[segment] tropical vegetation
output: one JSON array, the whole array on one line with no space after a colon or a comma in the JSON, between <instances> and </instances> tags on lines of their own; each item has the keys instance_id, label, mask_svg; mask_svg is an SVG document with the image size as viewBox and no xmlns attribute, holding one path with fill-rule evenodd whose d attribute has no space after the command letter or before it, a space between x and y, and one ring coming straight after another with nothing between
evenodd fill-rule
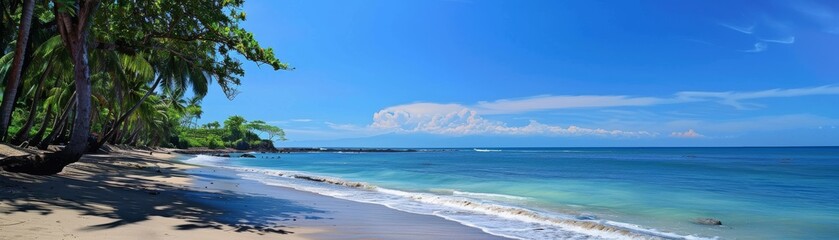
<instances>
[{"instance_id":1,"label":"tropical vegetation","mask_svg":"<svg viewBox=\"0 0 839 240\"><path fill-rule=\"evenodd\" d=\"M230 117L225 121L223 126L217 122L212 122L202 125L197 128L193 128L188 125L181 125L181 128L177 130L178 135L172 137L171 141L166 143L166 147L188 148L191 147L204 147L212 149L227 148L234 148L239 150L260 149L258 150L270 149L274 147L273 141L278 140L285 140L285 132L280 128L266 123L266 122L259 120L249 122L240 116L236 115ZM264 140L259 134L267 136Z\"/></svg>"},{"instance_id":2,"label":"tropical vegetation","mask_svg":"<svg viewBox=\"0 0 839 240\"><path fill-rule=\"evenodd\" d=\"M0 75L3 79L3 96L0 105L0 140L10 144L48 149L50 145L62 145L59 150L14 166L2 166L5 170L39 174L54 174L88 152L95 152L106 143L139 146L208 147L213 148L251 144L261 141L255 132L269 135L270 140L283 138L282 130L260 121L247 122L237 115L226 121L223 128L219 123L198 127L195 120L201 116L200 100L207 94L209 84L218 84L226 96L231 99L239 93L236 89L244 75L241 59L269 66L275 70L286 70L290 67L276 58L271 48L264 48L255 40L254 35L239 25L247 17L241 9L244 0L125 0L111 1L89 0L0 0Z\"/></svg>"}]
</instances>

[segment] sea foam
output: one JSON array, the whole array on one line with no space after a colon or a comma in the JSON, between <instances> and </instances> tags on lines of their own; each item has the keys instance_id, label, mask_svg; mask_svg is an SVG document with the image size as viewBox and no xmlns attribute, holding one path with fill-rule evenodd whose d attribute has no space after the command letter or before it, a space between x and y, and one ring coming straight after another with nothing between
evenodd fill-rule
<instances>
[{"instance_id":1,"label":"sea foam","mask_svg":"<svg viewBox=\"0 0 839 240\"><path fill-rule=\"evenodd\" d=\"M541 211L518 206L514 206L492 200L501 198L522 201L528 199L524 197L489 193L480 193L452 190L446 190L437 193L411 192L379 187L368 183L349 181L340 178L326 177L304 172L229 166L224 165L226 158L200 155L185 162L235 170L245 179L258 181L268 185L285 187L353 201L378 204L397 210L419 214L434 215L469 226L478 228L490 234L514 239L707 239L700 237L663 232L633 224Z\"/></svg>"}]
</instances>

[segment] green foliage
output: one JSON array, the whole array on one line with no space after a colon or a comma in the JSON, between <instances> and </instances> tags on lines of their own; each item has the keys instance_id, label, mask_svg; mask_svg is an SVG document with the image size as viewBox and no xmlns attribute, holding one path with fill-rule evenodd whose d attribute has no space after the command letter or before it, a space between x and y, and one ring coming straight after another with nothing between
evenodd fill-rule
<instances>
[{"instance_id":1,"label":"green foliage","mask_svg":"<svg viewBox=\"0 0 839 240\"><path fill-rule=\"evenodd\" d=\"M207 136L207 140L208 142L207 147L211 149L217 149L222 148L224 147L224 143L221 138L221 137L217 135L212 134Z\"/></svg>"},{"instance_id":2,"label":"green foliage","mask_svg":"<svg viewBox=\"0 0 839 240\"><path fill-rule=\"evenodd\" d=\"M263 121L258 120L249 122L242 116L234 115L225 120L223 128L218 122L213 122L203 125L199 128L190 128L190 123L184 122L179 131L178 139L186 140L188 147L205 147L213 149L228 147L243 150L247 150L257 146L273 146L273 144L266 144L265 142L272 142L275 137L280 136L280 140L285 140L284 135L281 128L267 124ZM269 135L269 139L263 139L256 133L259 132Z\"/></svg>"},{"instance_id":3,"label":"green foliage","mask_svg":"<svg viewBox=\"0 0 839 240\"><path fill-rule=\"evenodd\" d=\"M186 149L190 147L189 141L186 139L181 138L178 142L177 147L181 149Z\"/></svg>"},{"instance_id":4,"label":"green foliage","mask_svg":"<svg viewBox=\"0 0 839 240\"><path fill-rule=\"evenodd\" d=\"M240 26L246 15L241 9L245 1L212 1L188 0L179 1L161 0L150 0L146 1L104 1L96 18L94 31L97 38L113 44L114 49L127 53L142 51L153 51L179 59L197 73L203 73L213 78L229 98L233 98L238 92L234 87L240 84L240 79L244 74L242 63L235 57L240 56L258 64L266 64L277 70L286 70L290 67L276 58L272 49L262 47L256 40L254 35Z\"/></svg>"},{"instance_id":5,"label":"green foliage","mask_svg":"<svg viewBox=\"0 0 839 240\"><path fill-rule=\"evenodd\" d=\"M91 99L90 133L101 138L98 143L158 146L219 148L240 145L257 146L265 135L270 140L284 140L283 130L260 121L247 122L242 116L234 116L223 124L214 122L199 126L197 124L202 115L201 100L207 93L210 84L216 82L230 99L236 95L236 87L245 73L241 61L251 61L261 65L268 65L277 70L287 70L292 68L276 58L272 49L261 46L253 35L241 26L247 15L242 11L243 0L204 1L198 0L98 1L76 0L37 1L29 47L26 53L29 64L21 79L21 90L11 122L10 133L15 133L28 123L34 123L28 133L33 136L43 127L44 131L38 139L47 138L51 135L66 136L76 116L74 63L70 54L72 46L66 40L66 31L59 33L60 18L69 16L73 19L90 19L90 33L82 42L87 42L91 91L90 96L79 96ZM0 12L0 78L4 75L13 59L13 48L20 16L20 3L16 8ZM98 3L95 11L84 11L85 3ZM39 82L45 83L40 97L35 97ZM67 138L57 140L53 137L47 144L66 142ZM32 105L37 114L28 114ZM61 118L65 111L69 117ZM191 96L184 93L191 90Z\"/></svg>"},{"instance_id":6,"label":"green foliage","mask_svg":"<svg viewBox=\"0 0 839 240\"><path fill-rule=\"evenodd\" d=\"M233 142L237 140L241 139L245 136L244 133L246 129L243 128L243 123L247 122L243 117L236 115L230 117L224 121L224 129L226 134L224 139L229 142Z\"/></svg>"},{"instance_id":7,"label":"green foliage","mask_svg":"<svg viewBox=\"0 0 839 240\"><path fill-rule=\"evenodd\" d=\"M248 142L241 139L234 141L233 144L234 148L238 150L246 150L250 149L250 145Z\"/></svg>"},{"instance_id":8,"label":"green foliage","mask_svg":"<svg viewBox=\"0 0 839 240\"><path fill-rule=\"evenodd\" d=\"M256 120L249 123L247 126L249 129L257 131L264 133L268 136L268 140L273 141L275 137L279 140L284 141L286 140L284 131L280 128L272 125L270 125L265 122L260 120Z\"/></svg>"}]
</instances>

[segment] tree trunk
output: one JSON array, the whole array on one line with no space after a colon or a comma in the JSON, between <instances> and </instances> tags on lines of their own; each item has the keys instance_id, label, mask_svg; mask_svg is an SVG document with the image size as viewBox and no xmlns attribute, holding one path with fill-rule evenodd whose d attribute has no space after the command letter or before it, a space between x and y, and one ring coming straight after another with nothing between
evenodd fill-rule
<instances>
[{"instance_id":1,"label":"tree trunk","mask_svg":"<svg viewBox=\"0 0 839 240\"><path fill-rule=\"evenodd\" d=\"M116 122L115 126L119 126L123 122L135 111L139 108L144 101L150 96L161 82L163 78L160 74L149 90L142 98L123 114ZM117 132L116 127L113 127L108 131L106 135L88 149L89 152L96 152L101 146L105 144L107 140L111 138Z\"/></svg>"},{"instance_id":2,"label":"tree trunk","mask_svg":"<svg viewBox=\"0 0 839 240\"><path fill-rule=\"evenodd\" d=\"M63 131L63 126L64 126L70 111L75 103L75 99L76 93L74 92L71 96L63 110L61 114L55 121L52 128L52 132L38 144L38 149L44 150L48 148L49 144L53 142L58 135Z\"/></svg>"},{"instance_id":3,"label":"tree trunk","mask_svg":"<svg viewBox=\"0 0 839 240\"><path fill-rule=\"evenodd\" d=\"M134 132L131 134L129 142L129 145L137 147L136 146L136 145L138 138L140 131L141 133L142 127L141 125L140 127L136 128Z\"/></svg>"},{"instance_id":4,"label":"tree trunk","mask_svg":"<svg viewBox=\"0 0 839 240\"><path fill-rule=\"evenodd\" d=\"M21 78L23 66L23 61L27 46L28 45L29 35L35 4L35 0L24 0L23 10L22 10L17 42L13 60L12 67L9 72L10 75L7 80L2 101L0 104L0 139L5 140L11 120L11 118L14 102L16 98L18 86Z\"/></svg>"},{"instance_id":5,"label":"tree trunk","mask_svg":"<svg viewBox=\"0 0 839 240\"><path fill-rule=\"evenodd\" d=\"M35 144L40 143L45 133L50 121L52 117L53 112L51 111L47 108L45 117L44 118L41 124L41 126L35 135L30 139L26 140L30 145L34 143Z\"/></svg>"},{"instance_id":6,"label":"tree trunk","mask_svg":"<svg viewBox=\"0 0 839 240\"><path fill-rule=\"evenodd\" d=\"M121 129L118 133L118 136L115 136L114 139L118 141L119 144L124 144L127 142L126 137L125 135L129 133L131 123L130 121L127 121L123 122Z\"/></svg>"},{"instance_id":7,"label":"tree trunk","mask_svg":"<svg viewBox=\"0 0 839 240\"><path fill-rule=\"evenodd\" d=\"M35 95L31 103L28 116L26 121L24 125L15 135L12 139L12 144L17 145L29 138L29 133L31 129L34 124L37 111L39 103L47 77L51 71L52 65L52 60L50 60L43 74L42 74L36 89Z\"/></svg>"},{"instance_id":8,"label":"tree trunk","mask_svg":"<svg viewBox=\"0 0 839 240\"><path fill-rule=\"evenodd\" d=\"M99 4L99 0L75 0L77 10L74 17L67 12L56 10L56 19L60 35L70 53L74 66L73 70L77 104L69 141L67 145L58 153L46 156L45 160L26 169L20 169L21 172L40 174L54 174L59 172L67 165L79 160L87 149L89 142L91 107L91 83L88 59L88 40L90 27L94 14ZM54 2L56 9L63 7L58 1Z\"/></svg>"},{"instance_id":9,"label":"tree trunk","mask_svg":"<svg viewBox=\"0 0 839 240\"><path fill-rule=\"evenodd\" d=\"M65 148L69 140L69 135L72 135L73 131L73 126L75 119L75 111L77 111L78 105L78 101L77 99L73 109L70 113L68 118L65 120L65 124L62 127L63 131L61 131L56 139L52 144L57 145L65 145Z\"/></svg>"}]
</instances>

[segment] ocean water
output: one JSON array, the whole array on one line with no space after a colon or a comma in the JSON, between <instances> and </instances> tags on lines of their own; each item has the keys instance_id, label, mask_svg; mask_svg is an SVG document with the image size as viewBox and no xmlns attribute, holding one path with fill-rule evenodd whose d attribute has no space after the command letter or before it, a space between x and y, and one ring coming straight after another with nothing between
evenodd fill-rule
<instances>
[{"instance_id":1,"label":"ocean water","mask_svg":"<svg viewBox=\"0 0 839 240\"><path fill-rule=\"evenodd\" d=\"M509 148L487 149L421 149L417 152L383 153L323 153L255 154L257 158L222 158L199 156L187 162L237 169L242 177L270 185L283 186L349 200L379 204L407 212L435 215L481 229L491 234L520 239L594 239L605 238L628 239L637 238L695 239L839 239L839 148L830 147L796 148ZM721 226L700 225L693 222L699 218L714 218L723 221Z\"/></svg>"}]
</instances>

